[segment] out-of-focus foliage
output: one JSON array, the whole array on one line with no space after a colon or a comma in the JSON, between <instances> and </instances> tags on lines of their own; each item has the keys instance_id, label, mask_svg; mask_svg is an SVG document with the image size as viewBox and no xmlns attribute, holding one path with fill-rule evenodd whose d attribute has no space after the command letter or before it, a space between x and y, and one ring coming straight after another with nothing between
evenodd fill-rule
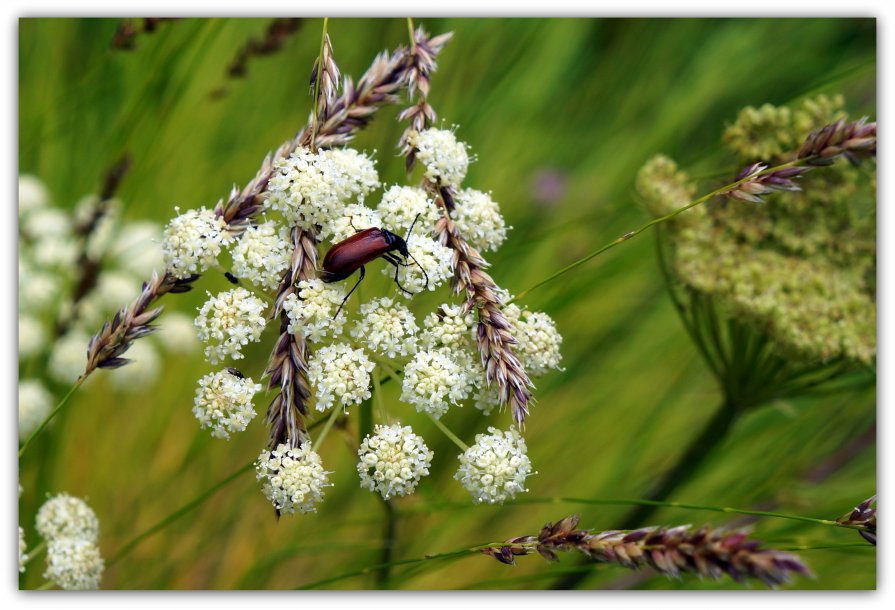
<instances>
[{"instance_id":1,"label":"out-of-focus foliage","mask_svg":"<svg viewBox=\"0 0 895 610\"><path fill-rule=\"evenodd\" d=\"M817 93L844 93L851 116L876 115L874 20L553 20L419 19L431 32L455 31L441 56L429 100L477 156L464 185L492 193L512 228L499 252L490 257L494 280L514 294L646 219L632 196L637 169L655 153L667 153L694 177L737 174L741 161L723 146L725 129L745 106L794 104ZM133 51L111 51L116 20L23 19L20 23L20 171L41 177L54 201L73 207L81 196L96 192L106 170L127 150L134 163L118 194L124 219L164 223L181 208L209 206L254 175L264 155L304 125L310 109L307 79L320 45L321 19L305 19L277 53L253 58L244 79L229 79L226 70L250 37L263 35L269 19L176 19L136 38ZM716 408L718 392L666 299L651 235L644 235L526 297L526 304L551 314L563 336L563 370L540 379L525 437L536 474L528 478L529 496L640 497ZM46 494L64 491L88 499L103 525L99 544L107 559L136 535L255 458L267 439L261 417L228 442L199 429L191 410L196 380L211 370L196 356L165 354L159 383L139 394L122 394L108 379L122 371L103 371L80 391L21 463L20 523L34 546L33 516ZM334 431L322 451L333 484L317 514L276 517L249 472L105 569L104 588L292 588L380 562L383 508L378 497L358 490L356 419ZM780 511L833 519L875 491L874 396L873 389L772 405L752 412L673 499L740 507L773 506ZM417 557L535 530L558 515L556 505L473 506L453 475L458 451L425 417L414 414L404 421L424 436L435 457L415 496L397 501L396 558ZM546 586L573 563L528 562L511 571L486 557L473 557L394 569L388 586L406 588L509 588ZM406 21L399 19L333 19L328 23L336 58L344 74L359 75L378 51L406 42ZM875 553L869 548L805 551L803 556L819 578L794 583L805 588L865 588L875 586ZM396 108L388 108L357 139L358 148L375 151L382 180L404 184ZM756 536L779 547L860 542L854 532L777 519L756 522ZM676 581L599 566L585 587L729 588L730 582ZM194 315L205 293L229 286L221 275L209 276L190 294L164 297L167 309ZM445 422L468 442L485 427L478 409L448 413ZM655 516L656 524L727 522L717 514L665 508ZM584 522L601 529L612 529L625 507L576 507ZM245 372L258 378L274 334L246 350ZM368 576L333 584L354 588L374 585ZM42 569L25 572L23 586L38 586ZM488 420L506 428L510 415L494 412ZM400 387L383 386L386 401L397 401ZM53 385L56 399L67 388Z\"/></svg>"}]
</instances>

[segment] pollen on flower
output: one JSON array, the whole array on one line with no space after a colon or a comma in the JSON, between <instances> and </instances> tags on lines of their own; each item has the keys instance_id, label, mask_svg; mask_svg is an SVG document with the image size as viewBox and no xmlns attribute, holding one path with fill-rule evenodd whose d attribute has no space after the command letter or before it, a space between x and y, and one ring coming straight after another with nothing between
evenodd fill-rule
<instances>
[{"instance_id":1,"label":"pollen on flower","mask_svg":"<svg viewBox=\"0 0 895 610\"><path fill-rule=\"evenodd\" d=\"M64 590L98 590L104 569L104 562L99 549L94 541L78 538L58 538L49 542L47 553L47 568L44 574L46 578Z\"/></svg>"},{"instance_id":2,"label":"pollen on flower","mask_svg":"<svg viewBox=\"0 0 895 610\"><path fill-rule=\"evenodd\" d=\"M428 228L434 226L439 216L439 210L424 190L419 188L395 185L389 188L383 195L382 199L377 208L384 226L395 232L405 232L409 230L414 220L419 215L418 226Z\"/></svg>"},{"instance_id":3,"label":"pollen on flower","mask_svg":"<svg viewBox=\"0 0 895 610\"><path fill-rule=\"evenodd\" d=\"M351 336L362 341L369 348L375 352L391 358L410 355L416 351L417 333L417 327L415 318L408 308L395 302L392 298L384 297L362 305L360 309L361 318L357 321L351 332Z\"/></svg>"},{"instance_id":4,"label":"pollen on flower","mask_svg":"<svg viewBox=\"0 0 895 610\"><path fill-rule=\"evenodd\" d=\"M516 430L502 431L489 426L487 434L477 434L475 443L459 456L460 465L455 477L472 496L474 503L502 503L515 497L518 493L526 491L525 480L531 474L531 463L527 455L527 447L524 440Z\"/></svg>"},{"instance_id":5,"label":"pollen on flower","mask_svg":"<svg viewBox=\"0 0 895 610\"><path fill-rule=\"evenodd\" d=\"M208 293L209 299L201 308L195 322L199 339L206 343L205 354L211 363L215 364L229 357L236 359L243 359L242 347L259 339L266 324L264 313L266 306L262 300L244 288L240 287L215 295Z\"/></svg>"},{"instance_id":6,"label":"pollen on flower","mask_svg":"<svg viewBox=\"0 0 895 610\"><path fill-rule=\"evenodd\" d=\"M278 229L274 222L266 222L259 225L247 228L232 249L232 272L238 278L247 280L260 287L273 290L278 286L283 274L290 265L292 248L288 236L288 230L284 228Z\"/></svg>"},{"instance_id":7,"label":"pollen on flower","mask_svg":"<svg viewBox=\"0 0 895 610\"><path fill-rule=\"evenodd\" d=\"M334 243L341 241L360 231L373 227L381 227L383 223L381 218L378 212L362 204L350 204L345 207L341 216L332 220L328 225L327 233L331 235L331 241Z\"/></svg>"},{"instance_id":8,"label":"pollen on flower","mask_svg":"<svg viewBox=\"0 0 895 610\"><path fill-rule=\"evenodd\" d=\"M36 518L36 529L46 542L64 538L74 538L96 542L99 534L99 521L94 511L81 499L65 493L61 493L45 501L38 511Z\"/></svg>"},{"instance_id":9,"label":"pollen on flower","mask_svg":"<svg viewBox=\"0 0 895 610\"><path fill-rule=\"evenodd\" d=\"M313 354L308 364L308 376L316 391L316 409L322 412L334 407L347 407L353 404L357 404L371 397L370 384L370 374L375 367L362 349L354 349L343 342L322 347Z\"/></svg>"},{"instance_id":10,"label":"pollen on flower","mask_svg":"<svg viewBox=\"0 0 895 610\"><path fill-rule=\"evenodd\" d=\"M467 398L472 390L472 380L468 369L456 360L449 349L440 349L419 351L404 369L404 373L401 400L415 406L418 412L425 412L439 418L453 405Z\"/></svg>"},{"instance_id":11,"label":"pollen on flower","mask_svg":"<svg viewBox=\"0 0 895 610\"><path fill-rule=\"evenodd\" d=\"M324 488L330 486L327 472L323 468L320 457L307 443L298 448L291 448L282 442L273 451L262 451L255 464L257 480L262 481L262 492L279 512L288 514L316 512L316 505L322 501L324 496Z\"/></svg>"},{"instance_id":12,"label":"pollen on flower","mask_svg":"<svg viewBox=\"0 0 895 610\"><path fill-rule=\"evenodd\" d=\"M251 378L241 377L226 369L221 371L209 374L200 379L195 398L193 412L199 422L202 429L211 429L212 437L229 439L231 433L244 431L256 414L252 403L254 394L262 390L262 386L253 382Z\"/></svg>"},{"instance_id":13,"label":"pollen on flower","mask_svg":"<svg viewBox=\"0 0 895 610\"><path fill-rule=\"evenodd\" d=\"M296 334L301 333L311 341L318 342L325 338L333 338L341 333L344 325L345 315L333 317L346 296L344 288L340 284L326 283L317 278L309 280L302 280L297 285L297 293L290 294L284 302L283 308L289 319L288 333Z\"/></svg>"},{"instance_id":14,"label":"pollen on flower","mask_svg":"<svg viewBox=\"0 0 895 610\"><path fill-rule=\"evenodd\" d=\"M398 281L409 293L399 290L404 296L409 297L426 289L427 285L426 278L420 268L424 269L428 278L428 290L433 291L439 286L453 276L453 251L427 236L411 235L407 241L408 249L413 258L418 262L419 266L411 260L408 267L401 266L398 272ZM393 277L395 272L391 266L385 266L382 273Z\"/></svg>"},{"instance_id":15,"label":"pollen on flower","mask_svg":"<svg viewBox=\"0 0 895 610\"><path fill-rule=\"evenodd\" d=\"M162 250L167 268L176 278L185 278L197 273L202 273L215 264L222 248L229 245L234 238L227 230L227 226L223 219L216 215L214 211L206 208L193 209L179 215L180 208L174 207L178 215L169 222L164 231Z\"/></svg>"},{"instance_id":16,"label":"pollen on flower","mask_svg":"<svg viewBox=\"0 0 895 610\"><path fill-rule=\"evenodd\" d=\"M397 424L391 426L379 425L375 426L373 435L368 435L362 442L358 450L359 460L357 467L360 478L361 486L371 491L380 493L384 499L409 495L415 490L421 478L429 474L429 468L434 454L425 444L422 438L414 433L411 427Z\"/></svg>"},{"instance_id":17,"label":"pollen on flower","mask_svg":"<svg viewBox=\"0 0 895 610\"><path fill-rule=\"evenodd\" d=\"M465 178L469 162L469 157L466 144L457 140L453 131L434 128L430 128L419 132L411 132L408 137L408 143L417 149L416 158L425 168L426 177L440 185L459 185Z\"/></svg>"},{"instance_id":18,"label":"pollen on flower","mask_svg":"<svg viewBox=\"0 0 895 610\"><path fill-rule=\"evenodd\" d=\"M490 194L473 189L464 189L458 192L455 200L456 206L452 215L458 229L466 238L472 246L479 250L488 251L498 250L506 238L508 228L500 212L499 205L491 198Z\"/></svg>"},{"instance_id":19,"label":"pollen on flower","mask_svg":"<svg viewBox=\"0 0 895 610\"><path fill-rule=\"evenodd\" d=\"M366 155L352 148L324 149L318 153L319 162L329 183L334 191L336 196L346 203L356 200L362 203L366 195L380 186L380 182L373 160Z\"/></svg>"}]
</instances>

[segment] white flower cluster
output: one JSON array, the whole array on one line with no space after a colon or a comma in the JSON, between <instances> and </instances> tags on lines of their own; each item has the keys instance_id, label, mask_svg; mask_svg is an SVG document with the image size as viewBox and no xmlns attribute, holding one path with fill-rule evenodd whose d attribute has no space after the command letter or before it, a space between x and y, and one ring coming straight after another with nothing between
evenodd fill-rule
<instances>
[{"instance_id":1,"label":"white flower cluster","mask_svg":"<svg viewBox=\"0 0 895 610\"><path fill-rule=\"evenodd\" d=\"M546 313L523 310L513 303L505 308L504 312L515 329L515 337L519 343L516 352L526 370L530 375L537 376L546 374L550 369L560 369L561 354L560 349L563 338L556 328L554 321Z\"/></svg>"},{"instance_id":2,"label":"white flower cluster","mask_svg":"<svg viewBox=\"0 0 895 610\"><path fill-rule=\"evenodd\" d=\"M469 162L469 157L466 144L457 140L453 131L432 128L417 132L411 132L408 138L408 142L417 149L416 158L425 168L425 176L440 185L459 185L465 178Z\"/></svg>"},{"instance_id":3,"label":"white flower cluster","mask_svg":"<svg viewBox=\"0 0 895 610\"><path fill-rule=\"evenodd\" d=\"M346 295L345 290L341 284L327 284L318 279L300 281L297 285L297 293L290 294L284 302L283 309L287 314L290 321L288 331L293 334L301 333L311 341L318 342L326 337L334 337L341 333L346 316L341 315L334 317Z\"/></svg>"},{"instance_id":4,"label":"white flower cluster","mask_svg":"<svg viewBox=\"0 0 895 610\"><path fill-rule=\"evenodd\" d=\"M316 505L323 500L325 486L329 486L328 473L324 470L319 456L307 443L298 448L290 448L285 444L280 444L272 451L262 451L256 463L257 479L263 482L262 491L278 512L290 514L316 512Z\"/></svg>"},{"instance_id":5,"label":"white flower cluster","mask_svg":"<svg viewBox=\"0 0 895 610\"><path fill-rule=\"evenodd\" d=\"M353 404L358 404L372 396L369 388L371 379L370 374L374 366L362 349L354 349L343 342L321 347L310 359L308 366L308 376L315 389L316 409L323 412L336 406L345 408Z\"/></svg>"},{"instance_id":6,"label":"white flower cluster","mask_svg":"<svg viewBox=\"0 0 895 610\"><path fill-rule=\"evenodd\" d=\"M450 350L444 349L419 351L405 367L402 389L401 400L414 405L419 412L426 412L439 419L453 405L467 398L472 390L473 381L468 369L457 362Z\"/></svg>"},{"instance_id":7,"label":"white flower cluster","mask_svg":"<svg viewBox=\"0 0 895 610\"><path fill-rule=\"evenodd\" d=\"M417 224L424 232L434 227L439 215L438 209L425 191L419 188L395 185L388 189L384 194L377 208L378 213L384 225L395 231L401 231L403 236L409 229L418 215Z\"/></svg>"},{"instance_id":8,"label":"white flower cluster","mask_svg":"<svg viewBox=\"0 0 895 610\"><path fill-rule=\"evenodd\" d=\"M231 250L232 260L232 272L236 277L247 280L260 287L272 290L277 288L284 273L290 266L292 247L288 234L288 230L284 227L277 229L275 222L269 221L247 228Z\"/></svg>"},{"instance_id":9,"label":"white flower cluster","mask_svg":"<svg viewBox=\"0 0 895 610\"><path fill-rule=\"evenodd\" d=\"M104 563L97 545L99 533L99 521L94 511L81 499L62 493L47 500L38 511L36 519L36 528L47 544L47 569L43 576L65 590L98 588L104 568Z\"/></svg>"},{"instance_id":10,"label":"white flower cluster","mask_svg":"<svg viewBox=\"0 0 895 610\"><path fill-rule=\"evenodd\" d=\"M27 440L49 414L52 408L52 398L49 392L39 380L26 380L19 381L18 390L18 432L20 441Z\"/></svg>"},{"instance_id":11,"label":"white flower cluster","mask_svg":"<svg viewBox=\"0 0 895 610\"><path fill-rule=\"evenodd\" d=\"M162 248L167 269L177 278L185 278L197 273L202 273L215 264L222 248L229 245L233 240L223 219L215 214L214 210L203 208L190 210L179 215L180 208L175 207L178 216L171 220L165 229Z\"/></svg>"},{"instance_id":12,"label":"white flower cluster","mask_svg":"<svg viewBox=\"0 0 895 610\"><path fill-rule=\"evenodd\" d=\"M372 436L368 435L362 442L358 451L360 460L357 465L361 486L371 491L380 493L384 499L409 495L414 491L421 478L429 474L429 468L434 454L425 444L422 438L414 433L410 427L397 424L390 426L376 425Z\"/></svg>"},{"instance_id":13,"label":"white flower cluster","mask_svg":"<svg viewBox=\"0 0 895 610\"><path fill-rule=\"evenodd\" d=\"M428 349L439 347L444 347L454 351L458 351L471 348L473 344L475 324L474 314L461 305L442 304L436 312L428 314L424 320L421 341L422 346Z\"/></svg>"},{"instance_id":14,"label":"white flower cluster","mask_svg":"<svg viewBox=\"0 0 895 610\"><path fill-rule=\"evenodd\" d=\"M221 371L209 374L200 379L196 394L193 411L202 429L210 428L212 437L229 439L232 432L242 432L256 415L252 402L255 393L262 390L262 385L254 383L252 379L235 374L229 368Z\"/></svg>"},{"instance_id":15,"label":"white flower cluster","mask_svg":"<svg viewBox=\"0 0 895 610\"><path fill-rule=\"evenodd\" d=\"M36 527L40 535L46 540L53 540L59 538L78 538L96 542L99 534L99 521L94 511L81 499L64 493L60 493L46 501L38 511L36 519Z\"/></svg>"},{"instance_id":16,"label":"white flower cluster","mask_svg":"<svg viewBox=\"0 0 895 610\"><path fill-rule=\"evenodd\" d=\"M86 539L71 538L60 538L49 542L47 553L47 568L43 576L64 590L91 590L98 589L104 569L104 562L97 544Z\"/></svg>"},{"instance_id":17,"label":"white flower cluster","mask_svg":"<svg viewBox=\"0 0 895 610\"><path fill-rule=\"evenodd\" d=\"M494 251L500 247L506 238L507 230L504 219L500 212L498 204L492 200L490 194L473 189L462 189L455 198L456 203L452 217L458 229L473 247L479 250Z\"/></svg>"},{"instance_id":18,"label":"white flower cluster","mask_svg":"<svg viewBox=\"0 0 895 610\"><path fill-rule=\"evenodd\" d=\"M336 149L320 151L316 154L303 148L294 152L289 158L278 160L274 166L274 174L269 183L268 206L283 213L287 220L306 229L320 228L322 238L331 235L330 221L344 216L345 206L355 199L362 201L367 194L379 186L378 174L371 159L352 149Z\"/></svg>"},{"instance_id":19,"label":"white flower cluster","mask_svg":"<svg viewBox=\"0 0 895 610\"><path fill-rule=\"evenodd\" d=\"M383 297L361 305L360 311L361 317L351 331L351 336L362 341L373 351L389 358L394 358L398 356L407 356L416 352L417 327L415 318L408 308L395 302L390 297Z\"/></svg>"},{"instance_id":20,"label":"white flower cluster","mask_svg":"<svg viewBox=\"0 0 895 610\"><path fill-rule=\"evenodd\" d=\"M454 477L471 493L474 503L502 503L515 497L517 493L525 491L525 480L531 474L531 463L527 455L527 447L524 440L516 430L502 431L489 426L487 435L478 433L475 443L459 456L460 466Z\"/></svg>"},{"instance_id":21,"label":"white flower cluster","mask_svg":"<svg viewBox=\"0 0 895 610\"><path fill-rule=\"evenodd\" d=\"M229 357L240 359L244 357L241 351L243 346L258 340L267 323L264 314L266 306L263 301L244 288L240 287L215 295L208 293L209 299L199 310L199 315L195 320L198 338L207 344L205 348L205 355L213 365Z\"/></svg>"}]
</instances>

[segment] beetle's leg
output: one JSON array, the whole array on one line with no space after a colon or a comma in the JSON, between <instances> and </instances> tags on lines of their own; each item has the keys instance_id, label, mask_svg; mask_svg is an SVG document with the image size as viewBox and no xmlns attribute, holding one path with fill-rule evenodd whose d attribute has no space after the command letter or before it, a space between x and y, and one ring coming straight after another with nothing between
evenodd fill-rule
<instances>
[{"instance_id":1,"label":"beetle's leg","mask_svg":"<svg viewBox=\"0 0 895 610\"><path fill-rule=\"evenodd\" d=\"M407 294L412 296L414 293L410 291L403 287L398 278L399 272L401 266L407 266L402 263L396 256L389 254L385 254L381 257L395 267L395 273L394 280L396 284L401 290Z\"/></svg>"},{"instance_id":2,"label":"beetle's leg","mask_svg":"<svg viewBox=\"0 0 895 610\"><path fill-rule=\"evenodd\" d=\"M354 292L365 276L365 267L361 265L360 270L359 278L355 284L343 300L333 318L334 321L338 316L347 301L353 292Z\"/></svg>"}]
</instances>

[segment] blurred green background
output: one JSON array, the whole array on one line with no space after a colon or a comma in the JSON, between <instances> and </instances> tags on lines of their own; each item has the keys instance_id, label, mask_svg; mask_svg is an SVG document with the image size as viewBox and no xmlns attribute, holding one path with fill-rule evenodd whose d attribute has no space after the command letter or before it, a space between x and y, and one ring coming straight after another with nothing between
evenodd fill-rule
<instances>
[{"instance_id":1,"label":"blurred green background","mask_svg":"<svg viewBox=\"0 0 895 610\"><path fill-rule=\"evenodd\" d=\"M477 155L465 185L493 192L513 230L503 248L489 257L496 281L514 294L647 219L632 195L634 175L648 156L664 151L695 175L737 171L720 145L724 125L745 105L783 104L817 92L844 93L851 116L875 115L876 23L871 19L633 19L418 19L431 32L454 31L432 81L431 104ZM83 195L97 191L103 175L122 152L130 151L134 164L120 191L126 218L166 222L174 207L210 206L253 176L263 156L305 124L310 108L307 79L318 50L322 19L306 19L278 53L251 60L245 78L229 79L226 70L248 38L262 35L270 19L185 19L160 24L154 33L139 36L132 51L110 50L118 20L22 19L19 32L19 171L44 179L57 205L70 206ZM654 253L654 236L646 233L526 297L527 306L551 314L563 336L564 369L537 380L537 401L525 432L536 474L529 479L530 497L639 498L712 414L720 398L712 378L682 328L666 296ZM199 430L191 411L195 381L211 368L198 357L167 358L158 385L143 394L118 394L101 378L77 393L58 420L21 463L20 521L34 545L33 515L46 494L64 491L86 498L102 520L100 546L108 559L127 541L256 457L267 440L262 415L228 443ZM318 514L276 519L251 474L244 474L194 511L145 541L105 573L104 588L293 588L379 562L384 510L378 498L358 487L355 469L356 414L347 428L330 436L321 453L335 483ZM771 405L751 413L673 499L835 518L875 492L875 391ZM390 408L423 435L436 455L432 473L413 497L399 501L396 558L411 558L529 533L574 511L588 528L612 529L627 508L563 504L474 507L452 477L457 449L428 421L397 402L398 388L385 386ZM476 556L394 569L389 585L396 588L541 588L574 566L570 556L553 565L537 557L521 558L516 569ZM337 61L345 75L359 76L378 52L407 42L404 19L333 19L328 23ZM792 588L874 588L875 550L870 547L804 551L817 580L798 579ZM836 545L861 541L856 532L765 518L754 524L757 537L779 547ZM382 181L403 183L403 161L396 153L398 108L385 108L355 146L376 152ZM594 566L584 588L739 588L733 582L671 581L650 572L635 574L610 566ZM452 409L444 421L468 441L488 425L509 426L509 415L496 412L484 423L478 410ZM728 515L663 508L654 523L729 524ZM223 279L207 277L192 294L164 298L165 307L193 314L208 290L225 287ZM269 333L240 368L258 379L273 338ZM348 588L373 587L371 576L357 576L331 586ZM421 315L447 296L444 289L416 304ZM39 586L41 569L28 570L25 587ZM828 474L816 485L818 468Z\"/></svg>"}]
</instances>

